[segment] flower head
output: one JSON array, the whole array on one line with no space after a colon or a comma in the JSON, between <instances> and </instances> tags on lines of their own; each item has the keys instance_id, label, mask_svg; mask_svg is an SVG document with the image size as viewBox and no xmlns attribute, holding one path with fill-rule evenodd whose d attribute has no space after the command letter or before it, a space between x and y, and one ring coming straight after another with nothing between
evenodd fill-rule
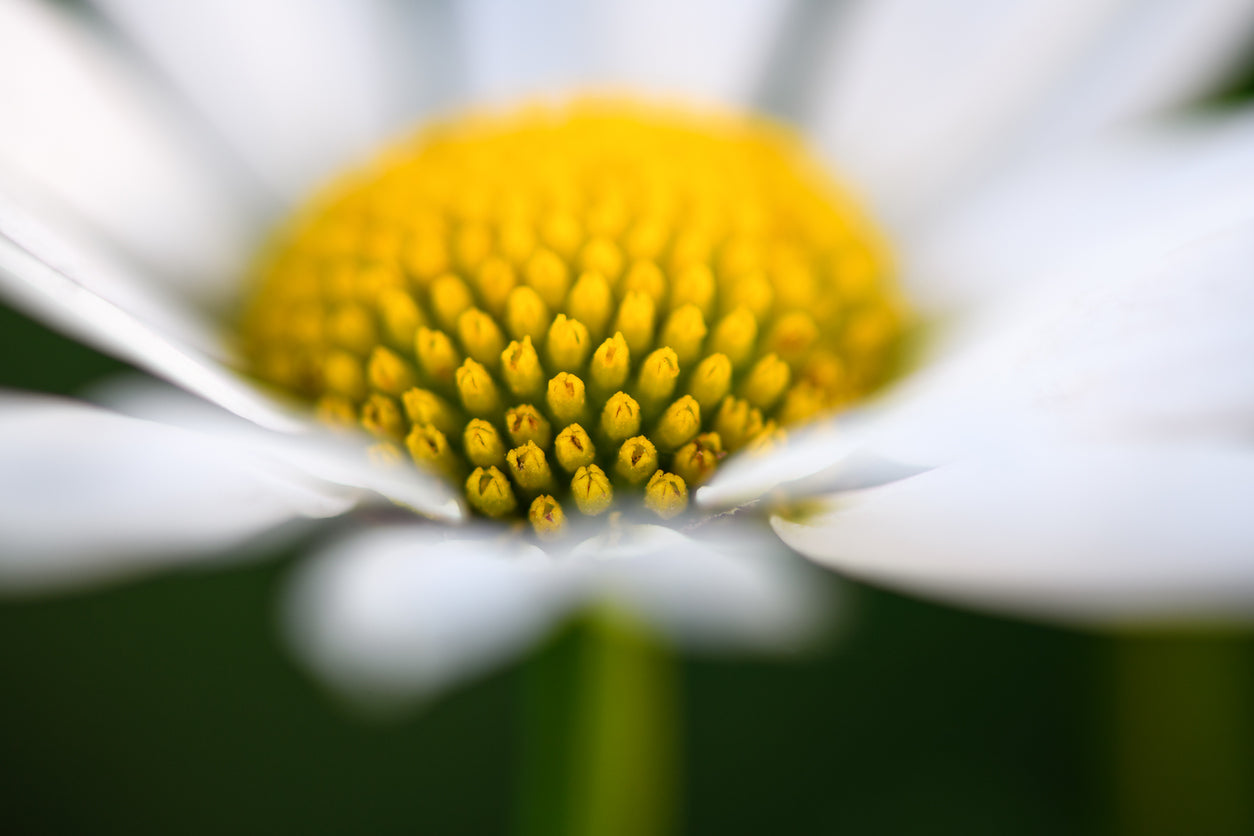
<instances>
[{"instance_id":1,"label":"flower head","mask_svg":"<svg viewBox=\"0 0 1254 836\"><path fill-rule=\"evenodd\" d=\"M258 375L306 398L338 425L355 422L375 437L378 454L396 461L404 447L417 464L463 484L471 509L488 518L528 517L544 540L560 536L570 515L599 516L616 503L622 511L643 508L668 521L688 509L689 490L712 476L722 455L780 440L783 425L815 419L863 397L885 376L904 319L878 236L857 209L779 129L749 120L613 100L589 100L572 105L470 117L430 127L353 175L344 176L284 230L266 258L241 326L244 351Z\"/></svg>"},{"instance_id":2,"label":"flower head","mask_svg":"<svg viewBox=\"0 0 1254 836\"><path fill-rule=\"evenodd\" d=\"M1 88L11 120L0 142L0 287L12 302L204 400L149 386L101 397L133 418L66 402L7 396L0 416L2 576L25 583L94 577L161 558L221 552L291 519L338 515L364 523L398 504L459 528L412 522L340 535L301 571L289 608L296 647L337 683L432 690L509 656L574 608L610 598L692 645L775 647L807 631L814 603L764 522L800 552L867 578L999 608L1083 619L1245 611L1251 599L1249 428L1249 232L1254 213L1251 125L1242 116L1142 135L1128 128L1203 89L1231 56L1251 12L1238 4L1194 4L1117 16L1094 4L1022 3L918 22L902 3L868 3L835 22L809 4L710 4L711 17L612 3L568 9L470 3L417 27L431 48L415 48L375 4L324 2L292 16L263 1L243 23L213 3L192 19L118 0L99 6L144 57L137 62L58 9L18 1L0 11ZM673 111L468 119L394 150L328 192L269 256L244 326L241 358L197 315L221 309L268 215L415 114L404 102L470 103L562 89L590 80L711 97L744 109L758 92L793 116L883 220L912 310L943 330L918 367L875 400L785 438L782 433L884 380L884 348L901 325L875 234L784 140L759 125L719 116L696 131ZM472 46L460 86L401 84L442 79L457 24ZM304 397L314 408L274 401L237 374L243 368ZM376 440L372 459L325 424L361 428ZM536 536L519 537L481 517L516 520ZM553 540L585 518L597 534ZM624 525L627 498L651 524ZM164 87L137 79L150 66L163 68Z\"/></svg>"}]
</instances>

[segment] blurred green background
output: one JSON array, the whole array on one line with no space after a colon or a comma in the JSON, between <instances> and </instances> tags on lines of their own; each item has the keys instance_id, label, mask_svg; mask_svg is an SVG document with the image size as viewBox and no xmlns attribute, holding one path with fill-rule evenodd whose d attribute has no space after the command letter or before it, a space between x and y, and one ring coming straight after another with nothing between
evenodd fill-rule
<instances>
[{"instance_id":1,"label":"blurred green background","mask_svg":"<svg viewBox=\"0 0 1254 836\"><path fill-rule=\"evenodd\" d=\"M983 617L855 585L849 595L851 630L827 651L799 662L683 661L683 832L695 834L818 833L1245 833L1253 826L1254 640L1246 635L1107 637ZM518 781L522 675L516 666L454 694L426 710L385 721L364 717L340 703L294 665L277 638L275 600L299 550L243 565L168 573L106 590L45 599L0 601L0 832L169 834L498 833L509 829ZM71 393L124 367L0 308L0 386Z\"/></svg>"},{"instance_id":2,"label":"blurred green background","mask_svg":"<svg viewBox=\"0 0 1254 836\"><path fill-rule=\"evenodd\" d=\"M689 834L832 833L855 834L1254 834L1254 634L1238 632L1119 636L1085 633L990 618L849 584L850 630L826 651L798 662L682 661L682 831ZM170 573L100 591L38 600L0 598L0 833L181 834L503 833L512 825L519 779L523 676L516 666L453 694L425 710L385 721L365 717L343 705L295 666L278 639L275 602L298 549L247 564ZM125 368L0 306L0 387L70 394ZM1254 75L1249 73L1215 99L1225 106L1252 98Z\"/></svg>"}]
</instances>

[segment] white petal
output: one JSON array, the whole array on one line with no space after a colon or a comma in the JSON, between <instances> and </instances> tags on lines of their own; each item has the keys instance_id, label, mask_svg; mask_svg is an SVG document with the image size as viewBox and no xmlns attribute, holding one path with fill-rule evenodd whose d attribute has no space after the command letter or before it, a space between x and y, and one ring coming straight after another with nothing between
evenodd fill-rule
<instances>
[{"instance_id":1,"label":"white petal","mask_svg":"<svg viewBox=\"0 0 1254 836\"><path fill-rule=\"evenodd\" d=\"M146 403L147 414L134 410L140 417L157 419L224 437L332 484L367 489L432 517L453 521L462 518L461 504L447 484L408 467L395 472L371 466L351 440L337 439L255 389L251 384L163 329L151 325L142 317L151 316L182 337L188 336L155 301L96 263L90 263L0 200L0 295L25 311L98 348L168 380L228 411L229 415L197 399L171 399L168 392L153 403L177 403L173 411Z\"/></svg>"},{"instance_id":2,"label":"white petal","mask_svg":"<svg viewBox=\"0 0 1254 836\"><path fill-rule=\"evenodd\" d=\"M42 320L102 350L169 381L209 402L171 396L169 392L143 402L143 409L126 409L137 415L221 436L332 484L365 489L435 518L454 521L463 517L461 503L445 482L406 467L395 471L371 466L362 454L360 439L338 439L256 389L248 382L185 342L188 329L176 327L175 317L120 276L101 269L0 201L0 295ZM170 331L151 326L144 316L161 320Z\"/></svg>"},{"instance_id":3,"label":"white petal","mask_svg":"<svg viewBox=\"0 0 1254 836\"><path fill-rule=\"evenodd\" d=\"M369 0L209 0L171 4L131 0L97 0L97 4L170 78L270 186L286 197L299 196L349 159L368 152L405 114L397 112L409 74L397 71L386 4Z\"/></svg>"},{"instance_id":4,"label":"white petal","mask_svg":"<svg viewBox=\"0 0 1254 836\"><path fill-rule=\"evenodd\" d=\"M247 216L244 195L210 153L165 109L155 91L67 14L46 4L15 0L0 7L0 107L5 115L5 128L0 134L0 190L46 214L64 216L119 246L157 272L171 286L209 298L222 289L221 278L236 274L252 246L251 218Z\"/></svg>"},{"instance_id":5,"label":"white petal","mask_svg":"<svg viewBox=\"0 0 1254 836\"><path fill-rule=\"evenodd\" d=\"M695 492L695 501L698 506L709 509L728 508L750 504L773 490L781 497L807 497L819 494L861 489L894 481L929 469L930 465L899 461L877 451L865 424L874 429L891 422L898 413L890 408L882 412L870 410L861 415L845 415L839 419L796 431L789 436L788 442L760 455L741 455L727 461L709 482Z\"/></svg>"},{"instance_id":6,"label":"white petal","mask_svg":"<svg viewBox=\"0 0 1254 836\"><path fill-rule=\"evenodd\" d=\"M426 696L459 684L523 653L572 612L585 606L609 604L624 608L687 647L704 651L763 650L774 652L796 650L826 626L829 600L804 563L785 551L763 525L751 537L703 534L698 540L659 526L629 526L610 537L586 541L569 554L546 555L500 528L480 532L411 526L377 529L347 537L302 566L291 591L286 622L290 639L309 666L339 690L366 699Z\"/></svg>"},{"instance_id":7,"label":"white petal","mask_svg":"<svg viewBox=\"0 0 1254 836\"><path fill-rule=\"evenodd\" d=\"M824 71L825 104L817 117L819 139L841 169L860 183L893 220L910 219L961 180L1001 162L1033 136L1049 136L1052 142L1074 138L1180 100L1211 79L1235 54L1241 30L1251 17L1250 3L1151 4L1129 1L997 3L992 0L969 0L921 5L907 0L881 0L855 7Z\"/></svg>"},{"instance_id":8,"label":"white petal","mask_svg":"<svg viewBox=\"0 0 1254 836\"><path fill-rule=\"evenodd\" d=\"M829 512L801 523L774 520L776 530L789 545L817 560L849 574L909 591L997 610L1079 621L1242 618L1254 616L1254 516L1249 513L1249 498L1254 495L1254 452L1246 446L1165 444L1143 446L1041 447L999 456L970 459L882 487L840 496Z\"/></svg>"},{"instance_id":9,"label":"white petal","mask_svg":"<svg viewBox=\"0 0 1254 836\"><path fill-rule=\"evenodd\" d=\"M126 415L186 429L225 440L253 454L332 485L364 490L428 517L445 522L460 522L465 515L460 494L450 482L412 467L387 468L373 465L362 452L371 442L370 438L332 433L317 425L301 423L291 432L274 431L241 418L185 392L146 378L123 377L107 381L91 393L91 400Z\"/></svg>"},{"instance_id":10,"label":"white petal","mask_svg":"<svg viewBox=\"0 0 1254 836\"><path fill-rule=\"evenodd\" d=\"M101 350L173 382L248 419L273 428L293 430L299 425L285 412L197 348L194 343L207 341L206 330L188 324L182 312L145 292L140 284L68 246L15 207L0 200L0 295L20 309Z\"/></svg>"},{"instance_id":11,"label":"white petal","mask_svg":"<svg viewBox=\"0 0 1254 836\"><path fill-rule=\"evenodd\" d=\"M921 4L900 0L860 4L849 11L826 72L825 96L817 117L818 139L846 175L856 179L892 217L900 217L945 185L945 178L989 152L988 144L1049 87L1060 70L1078 57L1112 14L1112 2L1058 4L1045 2L1000 3L989 0Z\"/></svg>"},{"instance_id":12,"label":"white petal","mask_svg":"<svg viewBox=\"0 0 1254 836\"><path fill-rule=\"evenodd\" d=\"M232 549L256 536L297 518L331 516L347 509L352 501L286 469L275 468L220 440L51 398L0 394L0 585L27 590L56 584L81 584L174 562L186 562Z\"/></svg>"},{"instance_id":13,"label":"white petal","mask_svg":"<svg viewBox=\"0 0 1254 836\"><path fill-rule=\"evenodd\" d=\"M497 101L601 87L745 106L756 91L787 6L765 0L702 1L677 4L654 0L635 2L620 0L591 4L560 0L521 4L500 0L479 0L457 4L469 63L469 91L472 99Z\"/></svg>"},{"instance_id":14,"label":"white petal","mask_svg":"<svg viewBox=\"0 0 1254 836\"><path fill-rule=\"evenodd\" d=\"M467 94L471 101L508 102L514 99L551 92L567 92L571 87L585 85L599 70L598 50L601 45L591 34L595 29L596 11L594 5L573 0L543 0L531 3L515 3L508 0L468 0L455 5L467 70Z\"/></svg>"},{"instance_id":15,"label":"white petal","mask_svg":"<svg viewBox=\"0 0 1254 836\"><path fill-rule=\"evenodd\" d=\"M1098 133L1103 128L1140 119L1187 102L1209 91L1222 77L1247 59L1254 19L1254 3L1249 0L1213 0L1203 3L1127 3L1120 18L1107 29L1102 40L1056 89L1054 97L1025 128L1024 146L1015 150L1020 154Z\"/></svg>"},{"instance_id":16,"label":"white petal","mask_svg":"<svg viewBox=\"0 0 1254 836\"><path fill-rule=\"evenodd\" d=\"M373 530L347 537L303 564L288 594L285 624L289 639L304 662L338 689L356 697L428 696L471 679L524 652L564 617L581 596L569 575L553 570L548 558L533 548L499 539L446 539L440 528L408 526Z\"/></svg>"},{"instance_id":17,"label":"white petal","mask_svg":"<svg viewBox=\"0 0 1254 836\"><path fill-rule=\"evenodd\" d=\"M609 82L635 90L653 91L745 107L760 90L772 48L781 30L788 4L762 0L694 0L678 3L661 0L616 0L599 4L601 34L605 44L602 54Z\"/></svg>"},{"instance_id":18,"label":"white petal","mask_svg":"<svg viewBox=\"0 0 1254 836\"><path fill-rule=\"evenodd\" d=\"M593 596L627 609L687 648L705 651L795 651L822 631L832 603L805 569L761 527L747 524L725 525L712 524L689 535L662 526L635 525L583 542L568 560L586 578Z\"/></svg>"},{"instance_id":19,"label":"white petal","mask_svg":"<svg viewBox=\"0 0 1254 836\"><path fill-rule=\"evenodd\" d=\"M1052 434L1098 439L1141 437L1244 437L1254 421L1254 365L1240 361L1254 350L1254 282L1250 282L1250 265L1254 257L1254 221L1248 221L1122 271L1103 266L1055 278L1056 287L1039 289L1003 310L990 312L990 332L920 382L930 401L970 413L985 404L998 421L1014 419L1022 426L1038 426Z\"/></svg>"},{"instance_id":20,"label":"white petal","mask_svg":"<svg viewBox=\"0 0 1254 836\"><path fill-rule=\"evenodd\" d=\"M790 486L791 493L807 493L868 485L962 458L1057 439L1110 440L1176 438L1219 439L1245 438L1254 426L1254 365L1242 360L1254 353L1254 284L1249 278L1254 256L1254 223L1204 240L1124 275L1080 274L1033 294L1020 304L990 312L988 330L970 335L969 342L915 375L884 400L840 425L800 435L783 455L730 461L696 497L707 506L746 501L788 481L810 479Z\"/></svg>"},{"instance_id":21,"label":"white petal","mask_svg":"<svg viewBox=\"0 0 1254 836\"><path fill-rule=\"evenodd\" d=\"M1117 134L1085 147L1048 155L987 184L980 192L954 205L918 236L906 241L904 274L914 303L930 309L956 310L1047 279L1050 275L1125 252L1131 256L1157 253L1254 216L1254 113L1234 117L1201 119L1166 130Z\"/></svg>"}]
</instances>

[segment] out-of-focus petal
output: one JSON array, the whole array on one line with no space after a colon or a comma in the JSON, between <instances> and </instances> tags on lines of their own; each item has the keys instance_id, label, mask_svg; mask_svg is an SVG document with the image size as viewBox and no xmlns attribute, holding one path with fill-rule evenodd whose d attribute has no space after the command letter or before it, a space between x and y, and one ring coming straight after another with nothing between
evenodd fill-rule
<instances>
[{"instance_id":1,"label":"out-of-focus petal","mask_svg":"<svg viewBox=\"0 0 1254 836\"><path fill-rule=\"evenodd\" d=\"M570 574L554 571L549 558L515 539L473 539L473 531L449 540L441 529L409 526L373 530L344 538L302 564L289 591L284 625L291 643L307 665L336 688L352 696L382 698L429 696L467 681L523 653L568 613L582 595Z\"/></svg>"},{"instance_id":2,"label":"out-of-focus petal","mask_svg":"<svg viewBox=\"0 0 1254 836\"><path fill-rule=\"evenodd\" d=\"M184 388L206 401L169 394L142 402L148 413L130 410L140 416L221 435L333 484L366 489L439 519L458 520L462 515L461 503L444 482L407 467L396 471L370 466L362 453L362 445L346 439L333 439L310 421L264 395L240 377L181 340L172 338L134 313L95 292L105 278L97 264L89 264L0 203L0 294L31 314L88 343ZM123 295L130 304L150 314L153 300ZM174 409L154 405L176 403Z\"/></svg>"},{"instance_id":3,"label":"out-of-focus petal","mask_svg":"<svg viewBox=\"0 0 1254 836\"><path fill-rule=\"evenodd\" d=\"M140 417L216 434L333 484L369 490L432 517L452 521L463 518L462 503L445 482L411 468L389 469L371 466L363 453L364 439L335 438L305 417L268 397L242 378L181 338L190 335L172 326L159 302L70 248L0 201L0 296L54 327L175 384L199 398L182 397L160 386L143 389L140 398L127 393L111 405ZM145 316L160 319L167 329L152 326Z\"/></svg>"},{"instance_id":4,"label":"out-of-focus petal","mask_svg":"<svg viewBox=\"0 0 1254 836\"><path fill-rule=\"evenodd\" d=\"M16 0L0 7L0 109L4 114L4 130L0 132L0 190L43 214L87 230L142 261L172 287L208 299L222 289L222 279L236 273L251 248L253 231L245 194L203 144L174 117L151 86L68 14L47 4Z\"/></svg>"},{"instance_id":5,"label":"out-of-focus petal","mask_svg":"<svg viewBox=\"0 0 1254 836\"><path fill-rule=\"evenodd\" d=\"M1254 365L1243 360L1254 354L1254 284L1249 277L1254 260L1254 224L1245 224L1161 256L1155 264L1111 275L1093 271L1062 278L1006 308L989 312L987 329L975 329L967 341L902 384L884 400L842 423L801 434L782 454L737 459L724 466L696 496L700 503L714 506L750 500L786 482L791 494L824 492L885 481L865 475L868 468L903 476L962 458L1065 438L1089 441L1144 439L1247 439L1254 430Z\"/></svg>"},{"instance_id":6,"label":"out-of-focus petal","mask_svg":"<svg viewBox=\"0 0 1254 836\"><path fill-rule=\"evenodd\" d=\"M476 0L458 5L468 63L469 91L474 100L500 102L514 98L607 87L744 106L757 90L786 5L762 0L738 0L719 3L712 0L677 4L651 0L642 3L623 0L592 4L561 0L522 4L499 0Z\"/></svg>"},{"instance_id":7,"label":"out-of-focus petal","mask_svg":"<svg viewBox=\"0 0 1254 836\"><path fill-rule=\"evenodd\" d=\"M544 0L534 3L514 3L507 0L469 0L456 4L457 18L466 65L467 95L472 102L503 103L519 97L535 96L589 83L597 66L599 43L589 34L594 31L595 5L572 0Z\"/></svg>"},{"instance_id":8,"label":"out-of-focus petal","mask_svg":"<svg viewBox=\"0 0 1254 836\"><path fill-rule=\"evenodd\" d=\"M1152 4L1126 0L998 3L991 0L968 0L920 5L909 0L879 0L858 5L845 18L821 74L822 104L815 115L816 135L835 163L865 189L892 221L909 222L955 185L1007 160L1040 135L1055 143L1079 138L1111 125L1171 106L1195 94L1235 59L1254 15L1254 7L1246 0L1193 4Z\"/></svg>"},{"instance_id":9,"label":"out-of-focus petal","mask_svg":"<svg viewBox=\"0 0 1254 836\"><path fill-rule=\"evenodd\" d=\"M586 577L593 597L625 608L687 648L718 652L753 650L778 652L798 649L816 636L826 624L831 603L806 569L760 526L744 524L728 525L711 524L689 535L670 528L652 525L632 525L579 544L569 559L571 567Z\"/></svg>"},{"instance_id":10,"label":"out-of-focus petal","mask_svg":"<svg viewBox=\"0 0 1254 836\"><path fill-rule=\"evenodd\" d=\"M449 481L411 466L385 467L372 464L363 452L371 440L364 435L333 433L317 425L301 423L295 432L275 431L241 418L191 394L150 379L136 376L111 379L90 392L90 399L125 415L190 430L226 440L261 457L281 463L312 478L336 485L370 492L377 499L397 503L427 517L445 522L460 522L465 515L460 494Z\"/></svg>"},{"instance_id":11,"label":"out-of-focus petal","mask_svg":"<svg viewBox=\"0 0 1254 836\"><path fill-rule=\"evenodd\" d=\"M776 45L788 4L765 0L696 0L679 4L665 0L616 0L598 5L600 16L597 22L605 47L602 55L608 80L616 85L746 107L761 86L769 57Z\"/></svg>"},{"instance_id":12,"label":"out-of-focus petal","mask_svg":"<svg viewBox=\"0 0 1254 836\"><path fill-rule=\"evenodd\" d=\"M155 3L144 0L96 0L96 5L166 74L266 183L284 197L298 197L349 159L369 152L383 135L414 114L402 111L407 95L404 87L416 74L400 60L401 45L394 35L390 4L373 0L234 0Z\"/></svg>"},{"instance_id":13,"label":"out-of-focus petal","mask_svg":"<svg viewBox=\"0 0 1254 836\"><path fill-rule=\"evenodd\" d=\"M1151 622L1161 619L1249 619L1254 613L1254 515L1249 514L1249 498L1254 495L1254 452L1247 445L1041 446L989 457L970 458L893 484L841 495L825 513L797 522L774 519L775 530L792 548L847 574L912 592L990 609L1066 620Z\"/></svg>"},{"instance_id":14,"label":"out-of-focus petal","mask_svg":"<svg viewBox=\"0 0 1254 836\"><path fill-rule=\"evenodd\" d=\"M1123 3L1119 19L1106 30L1101 41L1055 90L1054 95L1025 127L1018 154L1096 134L1102 129L1122 123L1129 123L1186 103L1207 92L1248 57L1248 48L1254 44L1254 3L1249 0L1211 0L1205 3Z\"/></svg>"},{"instance_id":15,"label":"out-of-focus petal","mask_svg":"<svg viewBox=\"0 0 1254 836\"><path fill-rule=\"evenodd\" d=\"M177 307L167 304L125 275L71 247L15 207L0 201L0 295L17 307L92 346L175 383L246 418L272 428L296 429L298 424L281 409L195 346L198 334L205 343L207 330L191 326Z\"/></svg>"},{"instance_id":16,"label":"out-of-focus petal","mask_svg":"<svg viewBox=\"0 0 1254 836\"><path fill-rule=\"evenodd\" d=\"M611 535L588 540L570 551L546 554L500 529L456 530L412 526L377 529L343 538L303 565L290 591L286 629L293 644L312 669L345 694L368 698L424 697L454 686L520 655L579 607L619 607L689 648L710 652L797 650L828 624L829 602L804 563L786 551L764 526L690 536L663 527L628 525Z\"/></svg>"},{"instance_id":17,"label":"out-of-focus petal","mask_svg":"<svg viewBox=\"0 0 1254 836\"><path fill-rule=\"evenodd\" d=\"M1198 119L1163 130L1120 132L1077 148L1046 155L999 178L955 205L917 236L903 242L904 279L908 282L912 302L932 310L958 310L1049 279L1049 275L1118 256L1134 260L1254 217L1254 114Z\"/></svg>"},{"instance_id":18,"label":"out-of-focus petal","mask_svg":"<svg viewBox=\"0 0 1254 836\"><path fill-rule=\"evenodd\" d=\"M295 518L335 516L350 507L353 499L290 470L273 466L220 439L113 414L80 404L45 397L4 394L0 396L0 585L23 590L88 583L171 563L186 562L222 553Z\"/></svg>"}]
</instances>

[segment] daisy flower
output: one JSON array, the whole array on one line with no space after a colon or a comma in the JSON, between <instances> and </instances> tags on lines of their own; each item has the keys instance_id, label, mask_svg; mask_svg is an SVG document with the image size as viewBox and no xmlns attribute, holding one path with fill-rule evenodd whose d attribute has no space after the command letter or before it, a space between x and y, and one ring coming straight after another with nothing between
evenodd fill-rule
<instances>
[{"instance_id":1,"label":"daisy flower","mask_svg":"<svg viewBox=\"0 0 1254 836\"><path fill-rule=\"evenodd\" d=\"M150 4L102 0L86 16L24 1L1 9L0 288L12 304L161 379L108 387L92 405L12 392L0 400L0 577L13 589L73 583L225 554L307 519L344 520L295 578L285 612L295 650L332 683L357 691L430 694L520 653L572 612L608 602L686 647L789 650L811 634L826 608L792 550L854 577L988 608L1085 621L1244 614L1254 596L1254 526L1240 499L1254 493L1254 366L1247 362L1254 339L1254 122L1244 115L1153 121L1214 83L1239 52L1254 16L1251 4L865 3L836 14L811 3L402 4L376 2ZM616 90L615 97L510 109L500 105L587 88ZM809 152L779 128L736 114L765 106L799 123ZM313 421L313 414L371 432L373 452ZM924 346L904 366L904 335L917 325ZM720 108L638 102L710 101ZM819 157L848 185L817 172Z\"/></svg>"}]
</instances>

